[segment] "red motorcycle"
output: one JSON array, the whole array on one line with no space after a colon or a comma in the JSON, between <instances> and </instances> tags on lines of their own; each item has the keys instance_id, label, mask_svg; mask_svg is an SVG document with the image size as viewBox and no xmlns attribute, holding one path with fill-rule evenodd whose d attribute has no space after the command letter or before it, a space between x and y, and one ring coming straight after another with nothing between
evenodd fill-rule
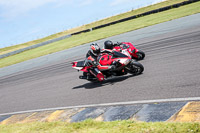
<instances>
[{"instance_id":1,"label":"red motorcycle","mask_svg":"<svg viewBox=\"0 0 200 133\"><path fill-rule=\"evenodd\" d=\"M127 50L131 56L133 60L134 59L139 60L143 60L145 56L145 53L143 51L136 49L132 43L128 42L123 42L114 47L114 50L120 51L123 50Z\"/></svg>"},{"instance_id":2,"label":"red motorcycle","mask_svg":"<svg viewBox=\"0 0 200 133\"><path fill-rule=\"evenodd\" d=\"M125 75L128 73L135 75L137 75L141 74L144 70L144 68L142 64L132 59L131 58L130 54L125 50L123 50L123 53L115 51L114 51L111 53L103 53L98 56L97 61L102 65L114 65L117 67L113 70L111 70L101 71L105 78L107 78L113 76L120 76ZM83 71L83 75L79 76L80 79L85 79L89 81L97 81L97 78L91 73L90 73L89 69L91 69L95 67L93 64L94 64L91 60L87 59L83 60L85 61L72 62L72 68L74 68L78 70Z\"/></svg>"}]
</instances>

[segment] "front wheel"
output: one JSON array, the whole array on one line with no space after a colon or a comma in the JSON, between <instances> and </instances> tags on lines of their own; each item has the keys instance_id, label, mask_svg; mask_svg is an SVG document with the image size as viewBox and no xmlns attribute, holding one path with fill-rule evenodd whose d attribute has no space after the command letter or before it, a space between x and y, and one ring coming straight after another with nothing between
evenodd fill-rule
<instances>
[{"instance_id":1,"label":"front wheel","mask_svg":"<svg viewBox=\"0 0 200 133\"><path fill-rule=\"evenodd\" d=\"M134 75L138 75L142 73L144 70L144 68L142 64L141 63L132 61L127 67L127 71L130 73Z\"/></svg>"},{"instance_id":2,"label":"front wheel","mask_svg":"<svg viewBox=\"0 0 200 133\"><path fill-rule=\"evenodd\" d=\"M143 60L145 56L145 53L143 51L139 50L136 54L137 56L137 60Z\"/></svg>"}]
</instances>

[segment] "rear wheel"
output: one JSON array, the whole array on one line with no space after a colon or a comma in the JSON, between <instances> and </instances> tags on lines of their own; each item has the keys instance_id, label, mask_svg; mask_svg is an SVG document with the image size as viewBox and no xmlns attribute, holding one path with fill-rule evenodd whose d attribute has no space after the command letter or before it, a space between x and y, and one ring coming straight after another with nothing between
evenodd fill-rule
<instances>
[{"instance_id":1,"label":"rear wheel","mask_svg":"<svg viewBox=\"0 0 200 133\"><path fill-rule=\"evenodd\" d=\"M143 60L145 56L145 53L143 51L139 50L136 54L138 58L136 59L139 60Z\"/></svg>"},{"instance_id":2,"label":"rear wheel","mask_svg":"<svg viewBox=\"0 0 200 133\"><path fill-rule=\"evenodd\" d=\"M132 61L128 66L127 71L132 74L134 75L138 75L142 73L144 70L144 68L142 64L141 63Z\"/></svg>"}]
</instances>

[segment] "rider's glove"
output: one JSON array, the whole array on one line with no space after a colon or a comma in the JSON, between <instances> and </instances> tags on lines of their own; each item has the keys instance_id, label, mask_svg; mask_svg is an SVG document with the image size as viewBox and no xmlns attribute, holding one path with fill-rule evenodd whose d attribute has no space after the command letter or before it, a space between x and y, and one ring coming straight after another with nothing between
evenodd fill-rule
<instances>
[{"instance_id":1,"label":"rider's glove","mask_svg":"<svg viewBox=\"0 0 200 133\"><path fill-rule=\"evenodd\" d=\"M114 45L119 46L122 44L119 42L118 42Z\"/></svg>"}]
</instances>

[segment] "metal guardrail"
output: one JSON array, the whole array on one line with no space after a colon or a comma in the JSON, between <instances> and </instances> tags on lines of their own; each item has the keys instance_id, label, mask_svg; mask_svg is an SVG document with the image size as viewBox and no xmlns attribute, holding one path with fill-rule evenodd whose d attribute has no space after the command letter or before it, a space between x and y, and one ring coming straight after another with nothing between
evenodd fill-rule
<instances>
[{"instance_id":1,"label":"metal guardrail","mask_svg":"<svg viewBox=\"0 0 200 133\"><path fill-rule=\"evenodd\" d=\"M99 29L105 27L115 24L127 21L133 19L134 19L145 16L156 13L161 12L182 6L196 2L200 1L200 0L187 0L189 1L185 1L177 4L172 5L157 9L153 10L140 14L132 16L122 19L115 21L105 24L101 25L88 29L77 32L67 35L57 38L50 40L37 44L21 49L8 53L1 55L0 54L0 59L3 58L16 54L20 53L24 51L39 47L51 43L71 37L71 36L83 33L89 32L93 30Z\"/></svg>"}]
</instances>

